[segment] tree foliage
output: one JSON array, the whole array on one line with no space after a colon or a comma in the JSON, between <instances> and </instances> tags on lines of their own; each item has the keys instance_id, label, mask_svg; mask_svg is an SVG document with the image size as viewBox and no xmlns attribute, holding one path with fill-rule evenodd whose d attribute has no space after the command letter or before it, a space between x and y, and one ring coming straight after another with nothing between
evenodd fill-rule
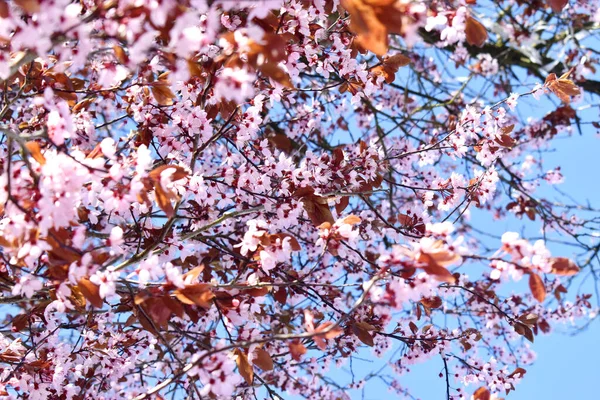
<instances>
[{"instance_id":1,"label":"tree foliage","mask_svg":"<svg viewBox=\"0 0 600 400\"><path fill-rule=\"evenodd\" d=\"M0 397L27 399L274 398L346 399L379 379L399 396L412 397L402 377L414 363L431 363L432 377L446 379L446 399L492 399L514 390L535 358L532 344L537 336L565 323L576 329L592 321L598 308L573 283L584 269L597 277L599 215L594 207L577 203L564 193L559 202L547 194L564 180L559 166L546 166L543 157L558 138L600 126L596 114L600 84L594 80L598 58L599 3L561 0L435 1L403 0L134 0L0 0L0 286L3 328L0 337ZM487 221L518 219L540 233L497 232ZM349 375L336 369L367 358L376 361Z\"/></svg>"}]
</instances>

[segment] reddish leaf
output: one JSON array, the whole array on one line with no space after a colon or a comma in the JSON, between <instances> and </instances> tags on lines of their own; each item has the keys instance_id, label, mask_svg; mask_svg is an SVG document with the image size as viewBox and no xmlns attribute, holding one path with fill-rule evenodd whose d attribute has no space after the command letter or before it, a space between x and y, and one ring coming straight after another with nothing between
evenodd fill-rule
<instances>
[{"instance_id":1,"label":"reddish leaf","mask_svg":"<svg viewBox=\"0 0 600 400\"><path fill-rule=\"evenodd\" d=\"M290 138L284 134L280 133L272 133L267 136L267 140L276 148L288 154L293 150L293 144Z\"/></svg>"},{"instance_id":2,"label":"reddish leaf","mask_svg":"<svg viewBox=\"0 0 600 400\"><path fill-rule=\"evenodd\" d=\"M5 19L9 17L10 14L8 5L5 0L0 0L0 18L1 18Z\"/></svg>"},{"instance_id":3,"label":"reddish leaf","mask_svg":"<svg viewBox=\"0 0 600 400\"><path fill-rule=\"evenodd\" d=\"M184 178L188 176L188 172L182 167L177 165L162 165L149 172L148 176L153 180L157 182L160 182L161 175L163 171L170 169L174 169L171 176L171 181L176 181Z\"/></svg>"},{"instance_id":4,"label":"reddish leaf","mask_svg":"<svg viewBox=\"0 0 600 400\"><path fill-rule=\"evenodd\" d=\"M166 295L162 297L162 300L164 304L171 312L177 316L177 317L182 318L184 314L184 308L180 301L176 301L169 296L167 295Z\"/></svg>"},{"instance_id":5,"label":"reddish leaf","mask_svg":"<svg viewBox=\"0 0 600 400\"><path fill-rule=\"evenodd\" d=\"M437 279L441 281L450 283L454 283L456 279L446 268L438 264L431 254L424 253L420 253L418 260L420 262L427 263L422 267L425 272L433 276ZM446 257L442 257L442 259L446 259Z\"/></svg>"},{"instance_id":6,"label":"reddish leaf","mask_svg":"<svg viewBox=\"0 0 600 400\"><path fill-rule=\"evenodd\" d=\"M426 307L431 309L440 308L442 305L442 299L438 296L433 296L435 297L424 298L420 300L420 303L424 305Z\"/></svg>"},{"instance_id":7,"label":"reddish leaf","mask_svg":"<svg viewBox=\"0 0 600 400\"><path fill-rule=\"evenodd\" d=\"M102 308L103 301L99 294L99 286L93 283L89 280L83 277L78 283L78 287L81 293L94 307L98 308Z\"/></svg>"},{"instance_id":8,"label":"reddish leaf","mask_svg":"<svg viewBox=\"0 0 600 400\"><path fill-rule=\"evenodd\" d=\"M518 322L514 324L513 328L517 334L523 336L528 340L533 343L534 339L533 332L528 326L522 323Z\"/></svg>"},{"instance_id":9,"label":"reddish leaf","mask_svg":"<svg viewBox=\"0 0 600 400\"><path fill-rule=\"evenodd\" d=\"M207 309L211 307L212 303L212 300L215 296L211 289L211 285L205 284L192 284L194 285L189 285L184 288L175 290L174 293L175 297L180 301L185 304L191 305L195 304L196 305Z\"/></svg>"},{"instance_id":10,"label":"reddish leaf","mask_svg":"<svg viewBox=\"0 0 600 400\"><path fill-rule=\"evenodd\" d=\"M382 56L388 52L388 33L402 34L404 24L403 20L410 18L400 3L393 0L342 0L341 4L347 11L351 15L349 29L356 34L355 45L371 51L377 55Z\"/></svg>"},{"instance_id":11,"label":"reddish leaf","mask_svg":"<svg viewBox=\"0 0 600 400\"><path fill-rule=\"evenodd\" d=\"M338 215L342 215L341 214L345 208L349 205L349 196L343 196L341 197L340 197L338 202L335 206L336 211Z\"/></svg>"},{"instance_id":12,"label":"reddish leaf","mask_svg":"<svg viewBox=\"0 0 600 400\"><path fill-rule=\"evenodd\" d=\"M324 333L317 336L327 339L332 339L342 334L343 333L343 329L338 326L333 327L335 328L330 328L334 323L330 321L329 321L322 323L320 326L315 329L315 332L321 332L326 330L328 331Z\"/></svg>"},{"instance_id":13,"label":"reddish leaf","mask_svg":"<svg viewBox=\"0 0 600 400\"><path fill-rule=\"evenodd\" d=\"M40 2L37 0L14 0L15 5L16 4L25 11L30 14L37 13L40 11Z\"/></svg>"},{"instance_id":14,"label":"reddish leaf","mask_svg":"<svg viewBox=\"0 0 600 400\"><path fill-rule=\"evenodd\" d=\"M267 63L260 65L258 69L262 72L262 74L270 78L276 82L289 89L293 89L294 87L289 74L282 69L276 64L272 63Z\"/></svg>"},{"instance_id":15,"label":"reddish leaf","mask_svg":"<svg viewBox=\"0 0 600 400\"><path fill-rule=\"evenodd\" d=\"M274 299L279 303L282 305L285 305L287 301L287 292L286 288L282 286L273 294Z\"/></svg>"},{"instance_id":16,"label":"reddish leaf","mask_svg":"<svg viewBox=\"0 0 600 400\"><path fill-rule=\"evenodd\" d=\"M269 371L273 369L274 364L272 359L268 352L260 347L255 350L254 354L255 356L253 360L254 365L258 366L261 370L265 371Z\"/></svg>"},{"instance_id":17,"label":"reddish leaf","mask_svg":"<svg viewBox=\"0 0 600 400\"><path fill-rule=\"evenodd\" d=\"M305 347L300 341L299 339L295 339L289 343L289 347L292 358L296 361L300 361L302 355L304 355L307 351Z\"/></svg>"},{"instance_id":18,"label":"reddish leaf","mask_svg":"<svg viewBox=\"0 0 600 400\"><path fill-rule=\"evenodd\" d=\"M475 400L489 400L491 399L491 395L489 391L486 387L479 387L473 394L472 399Z\"/></svg>"},{"instance_id":19,"label":"reddish leaf","mask_svg":"<svg viewBox=\"0 0 600 400\"><path fill-rule=\"evenodd\" d=\"M155 190L155 196L157 204L161 210L163 210L168 218L174 217L174 209L171 202L168 192L163 189L159 182L154 186Z\"/></svg>"},{"instance_id":20,"label":"reddish leaf","mask_svg":"<svg viewBox=\"0 0 600 400\"><path fill-rule=\"evenodd\" d=\"M418 328L416 324L412 321L409 322L409 327L412 333L415 334L418 332Z\"/></svg>"},{"instance_id":21,"label":"reddish leaf","mask_svg":"<svg viewBox=\"0 0 600 400\"><path fill-rule=\"evenodd\" d=\"M336 337L343 333L343 329L337 326L330 328L334 323L330 321L326 321L314 330L315 333L324 331L328 329L328 331L322 334L314 335L313 339L318 348L322 350L326 349L325 339L331 339Z\"/></svg>"},{"instance_id":22,"label":"reddish leaf","mask_svg":"<svg viewBox=\"0 0 600 400\"><path fill-rule=\"evenodd\" d=\"M237 356L236 359L236 363L240 374L244 379L248 385L252 385L253 381L254 373L252 366L249 362L247 357L243 350L239 349L235 349L233 353Z\"/></svg>"},{"instance_id":23,"label":"reddish leaf","mask_svg":"<svg viewBox=\"0 0 600 400\"><path fill-rule=\"evenodd\" d=\"M314 225L318 226L326 222L333 224L335 221L325 198L314 195L303 197L303 202L304 208Z\"/></svg>"},{"instance_id":24,"label":"reddish leaf","mask_svg":"<svg viewBox=\"0 0 600 400\"><path fill-rule=\"evenodd\" d=\"M567 276L571 276L577 274L581 269L571 260L567 258L563 257L554 257L556 258L551 258L550 262L552 267L552 273L558 275Z\"/></svg>"},{"instance_id":25,"label":"reddish leaf","mask_svg":"<svg viewBox=\"0 0 600 400\"><path fill-rule=\"evenodd\" d=\"M42 155L41 150L39 143L32 141L25 143L25 145L30 154L40 165L45 165L46 161L45 157Z\"/></svg>"},{"instance_id":26,"label":"reddish leaf","mask_svg":"<svg viewBox=\"0 0 600 400\"><path fill-rule=\"evenodd\" d=\"M152 329L148 329L150 332L155 333L154 327L159 328L166 328L169 320L171 316L172 312L165 303L163 298L149 298L139 307L144 311L140 317L140 323L144 316L148 318L152 323Z\"/></svg>"},{"instance_id":27,"label":"reddish leaf","mask_svg":"<svg viewBox=\"0 0 600 400\"><path fill-rule=\"evenodd\" d=\"M372 69L371 72L375 75L382 75L387 83L393 83L395 79L395 75L399 68L407 65L411 62L409 58L401 54L396 54L384 60L382 64Z\"/></svg>"},{"instance_id":28,"label":"reddish leaf","mask_svg":"<svg viewBox=\"0 0 600 400\"><path fill-rule=\"evenodd\" d=\"M342 0L341 4L349 13L351 17L350 22L350 30L357 34L356 42L360 46L378 55L384 55L388 49L388 33L386 28L378 19L374 8L365 3L361 0Z\"/></svg>"},{"instance_id":29,"label":"reddish leaf","mask_svg":"<svg viewBox=\"0 0 600 400\"><path fill-rule=\"evenodd\" d=\"M205 266L204 264L201 264L182 275L182 279L185 281L189 282L193 282L197 280L200 275L204 270Z\"/></svg>"},{"instance_id":30,"label":"reddish leaf","mask_svg":"<svg viewBox=\"0 0 600 400\"><path fill-rule=\"evenodd\" d=\"M293 236L289 234L285 233L277 233L279 234L274 234L267 236L272 240L280 239L283 242L285 238L289 238L289 243L291 247L292 251L299 251L302 249L297 239Z\"/></svg>"},{"instance_id":31,"label":"reddish leaf","mask_svg":"<svg viewBox=\"0 0 600 400\"><path fill-rule=\"evenodd\" d=\"M360 341L368 346L372 347L374 346L374 342L373 337L369 332L367 328L359 323L353 323L352 325L351 323L351 328L355 336L356 335Z\"/></svg>"},{"instance_id":32,"label":"reddish leaf","mask_svg":"<svg viewBox=\"0 0 600 400\"><path fill-rule=\"evenodd\" d=\"M469 44L478 47L482 47L488 38L488 34L484 26L478 21L472 17L468 16L466 20L466 25L465 29L466 39Z\"/></svg>"},{"instance_id":33,"label":"reddish leaf","mask_svg":"<svg viewBox=\"0 0 600 400\"><path fill-rule=\"evenodd\" d=\"M567 289L562 285L560 285L555 289L554 294L556 299L560 301L561 297L561 294L567 293Z\"/></svg>"},{"instance_id":34,"label":"reddish leaf","mask_svg":"<svg viewBox=\"0 0 600 400\"><path fill-rule=\"evenodd\" d=\"M20 332L24 330L29 324L29 314L19 314L12 319L12 328L13 332ZM20 358L19 360L16 361L20 361Z\"/></svg>"},{"instance_id":35,"label":"reddish leaf","mask_svg":"<svg viewBox=\"0 0 600 400\"><path fill-rule=\"evenodd\" d=\"M525 374L527 372L525 369L518 367L512 372L512 373L508 375L508 378L518 377L522 378Z\"/></svg>"},{"instance_id":36,"label":"reddish leaf","mask_svg":"<svg viewBox=\"0 0 600 400\"><path fill-rule=\"evenodd\" d=\"M545 86L557 96L562 102L566 104L570 103L570 99L572 96L576 96L580 94L580 90L578 86L574 84L574 82L568 79L567 79L570 74L572 70L564 74L559 78L553 73L549 74L545 82Z\"/></svg>"},{"instance_id":37,"label":"reddish leaf","mask_svg":"<svg viewBox=\"0 0 600 400\"><path fill-rule=\"evenodd\" d=\"M529 279L529 286L531 291L534 298L540 302L544 301L546 294L545 286L540 276L531 271Z\"/></svg>"},{"instance_id":38,"label":"reddish leaf","mask_svg":"<svg viewBox=\"0 0 600 400\"><path fill-rule=\"evenodd\" d=\"M551 8L555 13L560 13L568 3L568 0L546 0L546 1Z\"/></svg>"},{"instance_id":39,"label":"reddish leaf","mask_svg":"<svg viewBox=\"0 0 600 400\"><path fill-rule=\"evenodd\" d=\"M177 96L170 90L170 84L168 80L168 72L160 75L157 80L151 84L150 88L154 97L159 105L168 106L173 105L173 99Z\"/></svg>"},{"instance_id":40,"label":"reddish leaf","mask_svg":"<svg viewBox=\"0 0 600 400\"><path fill-rule=\"evenodd\" d=\"M351 225L355 225L360 223L361 221L360 217L353 215L349 215L342 220L343 223Z\"/></svg>"},{"instance_id":41,"label":"reddish leaf","mask_svg":"<svg viewBox=\"0 0 600 400\"><path fill-rule=\"evenodd\" d=\"M266 286L262 286L264 287L256 288L252 288L245 290L244 289L244 293L252 297L261 297L266 295L270 292L270 288Z\"/></svg>"},{"instance_id":42,"label":"reddish leaf","mask_svg":"<svg viewBox=\"0 0 600 400\"><path fill-rule=\"evenodd\" d=\"M529 313L527 314L525 314L519 317L518 320L524 323L524 324L532 326L535 325L539 317L537 314Z\"/></svg>"}]
</instances>

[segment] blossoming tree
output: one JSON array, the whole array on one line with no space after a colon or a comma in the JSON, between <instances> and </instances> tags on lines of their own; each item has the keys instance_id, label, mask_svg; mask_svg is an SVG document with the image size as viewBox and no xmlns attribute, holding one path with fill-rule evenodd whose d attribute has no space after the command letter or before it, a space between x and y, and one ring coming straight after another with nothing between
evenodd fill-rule
<instances>
[{"instance_id":1,"label":"blossoming tree","mask_svg":"<svg viewBox=\"0 0 600 400\"><path fill-rule=\"evenodd\" d=\"M184 0L0 0L0 294L2 330L0 337L0 397L25 399L274 398L346 399L378 378L400 396L412 396L402 376L414 363L430 363L447 385L439 398L488 400L516 389L534 355L530 341L564 322L585 324L597 307L571 284L581 270L594 272L600 247L591 240L600 220L593 206L544 199L544 187L563 180L559 167L546 168L542 156L557 136L567 136L584 126L600 127L588 111L597 106L600 83L593 80L600 50L594 37L600 26L599 3L562 0L430 0ZM519 217L536 228L537 237L495 232L479 220ZM374 360L368 373L347 375L336 368L366 358ZM551 254L553 242L569 243L577 254ZM534 107L541 111L536 116L521 115Z\"/></svg>"}]
</instances>

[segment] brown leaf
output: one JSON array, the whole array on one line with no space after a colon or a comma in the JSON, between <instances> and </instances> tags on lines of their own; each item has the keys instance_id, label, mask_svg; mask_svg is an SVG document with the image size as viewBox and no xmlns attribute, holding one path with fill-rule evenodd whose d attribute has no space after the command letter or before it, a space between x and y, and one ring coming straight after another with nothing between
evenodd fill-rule
<instances>
[{"instance_id":1,"label":"brown leaf","mask_svg":"<svg viewBox=\"0 0 600 400\"><path fill-rule=\"evenodd\" d=\"M434 276L438 280L450 283L454 283L456 279L446 268L442 266L433 258L431 254L421 253L417 261L426 263L425 267L422 267L424 271L430 275Z\"/></svg>"},{"instance_id":2,"label":"brown leaf","mask_svg":"<svg viewBox=\"0 0 600 400\"><path fill-rule=\"evenodd\" d=\"M355 215L349 215L343 219L343 223L351 225L355 225L360 223L361 221L360 217L359 217Z\"/></svg>"},{"instance_id":3,"label":"brown leaf","mask_svg":"<svg viewBox=\"0 0 600 400\"><path fill-rule=\"evenodd\" d=\"M262 44L256 42L251 40L249 44L248 61L252 66L259 66L265 63L277 63L286 59L287 57L287 53L286 49L288 40L294 36L287 37L283 34L278 34L266 31L261 40Z\"/></svg>"},{"instance_id":4,"label":"brown leaf","mask_svg":"<svg viewBox=\"0 0 600 400\"><path fill-rule=\"evenodd\" d=\"M401 54L396 54L384 60L381 65L375 67L370 71L375 75L380 75L384 77L386 83L393 83L395 79L395 75L399 68L408 65L411 59Z\"/></svg>"},{"instance_id":5,"label":"brown leaf","mask_svg":"<svg viewBox=\"0 0 600 400\"><path fill-rule=\"evenodd\" d=\"M253 360L254 365L258 366L261 370L266 371L273 370L274 363L271 357L267 351L260 347L255 349L255 356Z\"/></svg>"},{"instance_id":6,"label":"brown leaf","mask_svg":"<svg viewBox=\"0 0 600 400\"><path fill-rule=\"evenodd\" d=\"M15 5L16 4L25 11L29 14L38 13L40 10L40 2L37 0L14 0Z\"/></svg>"},{"instance_id":7,"label":"brown leaf","mask_svg":"<svg viewBox=\"0 0 600 400\"><path fill-rule=\"evenodd\" d=\"M139 317L141 322L145 315L151 322L150 326L154 325L157 328L165 328L168 326L168 322L171 316L172 312L168 306L164 303L164 297L160 298L151 298L147 299L140 307L144 312L144 313L140 313ZM149 331L153 333L156 331L152 328Z\"/></svg>"},{"instance_id":8,"label":"brown leaf","mask_svg":"<svg viewBox=\"0 0 600 400\"><path fill-rule=\"evenodd\" d=\"M80 311L84 309L86 304L86 300L84 296L80 290L78 286L69 286L71 291L71 293L69 297L69 301Z\"/></svg>"},{"instance_id":9,"label":"brown leaf","mask_svg":"<svg viewBox=\"0 0 600 400\"><path fill-rule=\"evenodd\" d=\"M176 301L168 295L163 295L162 300L165 306L174 314L181 319L184 315L184 308L180 301Z\"/></svg>"},{"instance_id":10,"label":"brown leaf","mask_svg":"<svg viewBox=\"0 0 600 400\"><path fill-rule=\"evenodd\" d=\"M555 13L560 13L568 3L568 0L546 0L546 1L551 8Z\"/></svg>"},{"instance_id":11,"label":"brown leaf","mask_svg":"<svg viewBox=\"0 0 600 400\"><path fill-rule=\"evenodd\" d=\"M440 308L442 305L442 299L438 296L433 296L435 297L424 298L420 300L420 303L424 305L426 307L431 309Z\"/></svg>"},{"instance_id":12,"label":"brown leaf","mask_svg":"<svg viewBox=\"0 0 600 400\"><path fill-rule=\"evenodd\" d=\"M570 99L572 96L576 96L580 94L580 90L578 86L574 84L574 82L568 79L567 79L572 71L572 69L564 74L559 78L556 77L556 74L552 73L548 75L545 82L545 86L558 97L562 102L566 104L570 103Z\"/></svg>"},{"instance_id":13,"label":"brown leaf","mask_svg":"<svg viewBox=\"0 0 600 400\"><path fill-rule=\"evenodd\" d=\"M478 21L472 17L468 16L466 20L466 25L465 29L466 39L469 44L478 47L482 47L488 38L488 34L484 26Z\"/></svg>"},{"instance_id":14,"label":"brown leaf","mask_svg":"<svg viewBox=\"0 0 600 400\"><path fill-rule=\"evenodd\" d=\"M149 292L147 291L143 291L138 293L134 296L134 304L137 305L143 304L147 299L151 298L151 296Z\"/></svg>"},{"instance_id":15,"label":"brown leaf","mask_svg":"<svg viewBox=\"0 0 600 400\"><path fill-rule=\"evenodd\" d=\"M273 234L269 235L269 238L274 241L274 240L279 239L283 242L285 238L289 238L289 243L292 250L293 251L299 251L302 249L297 239L293 236L289 234L285 233L276 233L278 234Z\"/></svg>"},{"instance_id":16,"label":"brown leaf","mask_svg":"<svg viewBox=\"0 0 600 400\"><path fill-rule=\"evenodd\" d=\"M495 138L495 142L500 145L507 148L513 148L516 143L516 142L510 135L506 134L503 134L499 137Z\"/></svg>"},{"instance_id":17,"label":"brown leaf","mask_svg":"<svg viewBox=\"0 0 600 400\"><path fill-rule=\"evenodd\" d=\"M5 19L9 17L10 14L8 5L5 0L0 0L0 18L1 18Z\"/></svg>"},{"instance_id":18,"label":"brown leaf","mask_svg":"<svg viewBox=\"0 0 600 400\"><path fill-rule=\"evenodd\" d=\"M185 304L192 305L196 305L207 309L211 307L213 298L215 297L214 293L211 290L211 285L203 283L199 284L188 285L184 288L175 290L173 293L178 300Z\"/></svg>"},{"instance_id":19,"label":"brown leaf","mask_svg":"<svg viewBox=\"0 0 600 400\"><path fill-rule=\"evenodd\" d=\"M352 325L351 323L351 328L355 336L357 336L360 341L366 345L372 347L374 346L374 342L373 337L369 332L366 327L365 327L359 323L353 323Z\"/></svg>"},{"instance_id":20,"label":"brown leaf","mask_svg":"<svg viewBox=\"0 0 600 400\"><path fill-rule=\"evenodd\" d=\"M342 0L340 4L347 10L350 15L350 23L349 27L351 31L357 34L356 40L356 44L378 55L382 56L387 53L388 47L388 32L386 28L378 18L375 9L362 0Z\"/></svg>"},{"instance_id":21,"label":"brown leaf","mask_svg":"<svg viewBox=\"0 0 600 400\"><path fill-rule=\"evenodd\" d=\"M125 65L129 62L129 58L123 47L119 45L114 45L113 48L114 54L117 59L121 64Z\"/></svg>"},{"instance_id":22,"label":"brown leaf","mask_svg":"<svg viewBox=\"0 0 600 400\"><path fill-rule=\"evenodd\" d=\"M409 322L409 327L412 333L415 334L418 332L418 328L416 324L412 321Z\"/></svg>"},{"instance_id":23,"label":"brown leaf","mask_svg":"<svg viewBox=\"0 0 600 400\"><path fill-rule=\"evenodd\" d=\"M410 64L410 58L402 54L396 54L392 56L391 56L384 61L384 64L390 67L391 68L399 69L399 68L407 65Z\"/></svg>"},{"instance_id":24,"label":"brown leaf","mask_svg":"<svg viewBox=\"0 0 600 400\"><path fill-rule=\"evenodd\" d=\"M295 339L288 344L292 358L296 361L300 361L301 360L301 356L305 354L307 351L305 347L300 341L299 339Z\"/></svg>"},{"instance_id":25,"label":"brown leaf","mask_svg":"<svg viewBox=\"0 0 600 400\"><path fill-rule=\"evenodd\" d=\"M533 326L534 325L535 325L539 317L537 314L529 313L527 314L525 314L519 317L518 320L527 325Z\"/></svg>"},{"instance_id":26,"label":"brown leaf","mask_svg":"<svg viewBox=\"0 0 600 400\"><path fill-rule=\"evenodd\" d=\"M315 329L315 332L321 332L326 330L328 331L324 333L317 336L327 339L332 339L342 334L343 330L340 326L336 326L332 328L330 328L334 323L330 321L323 322L320 326Z\"/></svg>"},{"instance_id":27,"label":"brown leaf","mask_svg":"<svg viewBox=\"0 0 600 400\"><path fill-rule=\"evenodd\" d=\"M266 286L263 286L265 287L245 289L243 293L248 295L252 297L261 297L266 295L270 292L270 288Z\"/></svg>"},{"instance_id":28,"label":"brown leaf","mask_svg":"<svg viewBox=\"0 0 600 400\"><path fill-rule=\"evenodd\" d=\"M30 154L40 165L45 165L46 161L45 157L42 155L41 150L39 143L32 141L25 143L25 145Z\"/></svg>"},{"instance_id":29,"label":"brown leaf","mask_svg":"<svg viewBox=\"0 0 600 400\"><path fill-rule=\"evenodd\" d=\"M281 305L285 305L287 301L287 292L286 288L282 286L275 292L273 294L274 299Z\"/></svg>"},{"instance_id":30,"label":"brown leaf","mask_svg":"<svg viewBox=\"0 0 600 400\"><path fill-rule=\"evenodd\" d=\"M327 222L333 225L335 221L325 198L315 195L305 196L302 200L304 208L312 222L315 226L319 226L325 222Z\"/></svg>"},{"instance_id":31,"label":"brown leaf","mask_svg":"<svg viewBox=\"0 0 600 400\"><path fill-rule=\"evenodd\" d=\"M527 326L523 326L523 336L532 343L534 342L534 337L532 329Z\"/></svg>"},{"instance_id":32,"label":"brown leaf","mask_svg":"<svg viewBox=\"0 0 600 400\"><path fill-rule=\"evenodd\" d=\"M246 355L240 348L234 350L234 354L236 355L236 362L238 369L238 371L242 377L243 377L247 384L251 386L253 382L254 372L251 364L250 364Z\"/></svg>"},{"instance_id":33,"label":"brown leaf","mask_svg":"<svg viewBox=\"0 0 600 400\"><path fill-rule=\"evenodd\" d=\"M294 87L290 77L288 73L286 72L275 63L265 63L258 67L259 71L264 75L272 79L283 86L289 89L293 89Z\"/></svg>"},{"instance_id":34,"label":"brown leaf","mask_svg":"<svg viewBox=\"0 0 600 400\"><path fill-rule=\"evenodd\" d=\"M151 87L152 94L159 105L165 106L169 106L173 104L173 100L176 96L171 90L168 84L162 83L154 83Z\"/></svg>"},{"instance_id":35,"label":"brown leaf","mask_svg":"<svg viewBox=\"0 0 600 400\"><path fill-rule=\"evenodd\" d=\"M19 314L12 319L12 328L13 332L20 332L24 330L29 324L29 314ZM16 361L20 361L20 358L19 360Z\"/></svg>"},{"instance_id":36,"label":"brown leaf","mask_svg":"<svg viewBox=\"0 0 600 400\"><path fill-rule=\"evenodd\" d=\"M276 148L282 151L288 155L293 149L293 144L289 137L282 133L272 133L267 136L267 140Z\"/></svg>"},{"instance_id":37,"label":"brown leaf","mask_svg":"<svg viewBox=\"0 0 600 400\"><path fill-rule=\"evenodd\" d=\"M512 378L518 375L518 376L522 378L525 374L527 371L524 369L520 367L517 367L512 373L507 376L508 378Z\"/></svg>"},{"instance_id":38,"label":"brown leaf","mask_svg":"<svg viewBox=\"0 0 600 400\"><path fill-rule=\"evenodd\" d=\"M96 97L90 97L84 99L73 106L72 111L75 114L82 110L85 110L92 104L96 101Z\"/></svg>"},{"instance_id":39,"label":"brown leaf","mask_svg":"<svg viewBox=\"0 0 600 400\"><path fill-rule=\"evenodd\" d=\"M184 178L188 176L188 172L182 167L177 165L162 165L149 172L148 176L156 182L160 182L160 179L162 172L168 169L175 169L171 176L171 181L176 181Z\"/></svg>"},{"instance_id":40,"label":"brown leaf","mask_svg":"<svg viewBox=\"0 0 600 400\"><path fill-rule=\"evenodd\" d=\"M424 236L426 231L426 226L422 219L416 216L417 215L411 216L402 213L398 215L398 221L402 226L403 228L420 237Z\"/></svg>"},{"instance_id":41,"label":"brown leaf","mask_svg":"<svg viewBox=\"0 0 600 400\"><path fill-rule=\"evenodd\" d=\"M78 288L81 293L94 307L98 308L102 308L103 301L99 294L99 286L93 283L87 278L82 278L78 283Z\"/></svg>"},{"instance_id":42,"label":"brown leaf","mask_svg":"<svg viewBox=\"0 0 600 400\"><path fill-rule=\"evenodd\" d=\"M567 289L562 285L560 285L555 289L554 294L556 299L560 301L561 299L561 294L567 293Z\"/></svg>"},{"instance_id":43,"label":"brown leaf","mask_svg":"<svg viewBox=\"0 0 600 400\"><path fill-rule=\"evenodd\" d=\"M359 327L368 331L372 331L376 330L376 327L366 322L362 321L358 322L356 322L355 325Z\"/></svg>"},{"instance_id":44,"label":"brown leaf","mask_svg":"<svg viewBox=\"0 0 600 400\"><path fill-rule=\"evenodd\" d=\"M172 205L169 197L168 192L163 189L160 183L155 184L155 197L158 205L160 209L164 211L167 217L170 218L174 216L174 209Z\"/></svg>"},{"instance_id":45,"label":"brown leaf","mask_svg":"<svg viewBox=\"0 0 600 400\"><path fill-rule=\"evenodd\" d=\"M325 339L331 339L336 337L343 333L343 329L338 326L334 326L333 328L330 328L334 323L330 321L326 321L314 330L315 333L325 331L327 330L327 332L313 336L313 340L319 349L326 350L326 344Z\"/></svg>"},{"instance_id":46,"label":"brown leaf","mask_svg":"<svg viewBox=\"0 0 600 400\"><path fill-rule=\"evenodd\" d=\"M361 82L357 80L353 79L349 79L339 86L339 89L338 89L340 93L344 93L347 91L351 93L352 95L356 95L361 90L364 88L364 84ZM363 191L365 190L360 190Z\"/></svg>"},{"instance_id":47,"label":"brown leaf","mask_svg":"<svg viewBox=\"0 0 600 400\"><path fill-rule=\"evenodd\" d=\"M342 215L341 214L345 208L349 205L349 196L343 196L341 197L340 197L338 202L335 206L336 211L338 215Z\"/></svg>"},{"instance_id":48,"label":"brown leaf","mask_svg":"<svg viewBox=\"0 0 600 400\"><path fill-rule=\"evenodd\" d=\"M187 282L192 282L196 280L204 270L205 266L204 264L201 264L182 275L182 278L185 282L187 279L191 279Z\"/></svg>"},{"instance_id":49,"label":"brown leaf","mask_svg":"<svg viewBox=\"0 0 600 400\"><path fill-rule=\"evenodd\" d=\"M531 271L529 279L529 286L531 291L534 298L540 302L544 301L546 294L545 286L540 276Z\"/></svg>"},{"instance_id":50,"label":"brown leaf","mask_svg":"<svg viewBox=\"0 0 600 400\"><path fill-rule=\"evenodd\" d=\"M473 394L472 399L475 400L489 400L491 399L491 395L487 387L479 387Z\"/></svg>"},{"instance_id":51,"label":"brown leaf","mask_svg":"<svg viewBox=\"0 0 600 400\"><path fill-rule=\"evenodd\" d=\"M556 257L551 259L552 273L563 276L571 276L577 274L581 269L571 260L567 258L563 257Z\"/></svg>"}]
</instances>

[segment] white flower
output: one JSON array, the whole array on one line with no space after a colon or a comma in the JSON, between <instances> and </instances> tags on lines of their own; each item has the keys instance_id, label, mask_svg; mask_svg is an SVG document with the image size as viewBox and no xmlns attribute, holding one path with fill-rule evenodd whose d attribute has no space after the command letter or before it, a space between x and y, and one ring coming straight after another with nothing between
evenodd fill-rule
<instances>
[{"instance_id":1,"label":"white flower","mask_svg":"<svg viewBox=\"0 0 600 400\"><path fill-rule=\"evenodd\" d=\"M43 285L42 281L38 279L31 275L24 275L17 284L13 287L12 294L15 295L25 295L28 299L32 297L34 293L42 289Z\"/></svg>"}]
</instances>

